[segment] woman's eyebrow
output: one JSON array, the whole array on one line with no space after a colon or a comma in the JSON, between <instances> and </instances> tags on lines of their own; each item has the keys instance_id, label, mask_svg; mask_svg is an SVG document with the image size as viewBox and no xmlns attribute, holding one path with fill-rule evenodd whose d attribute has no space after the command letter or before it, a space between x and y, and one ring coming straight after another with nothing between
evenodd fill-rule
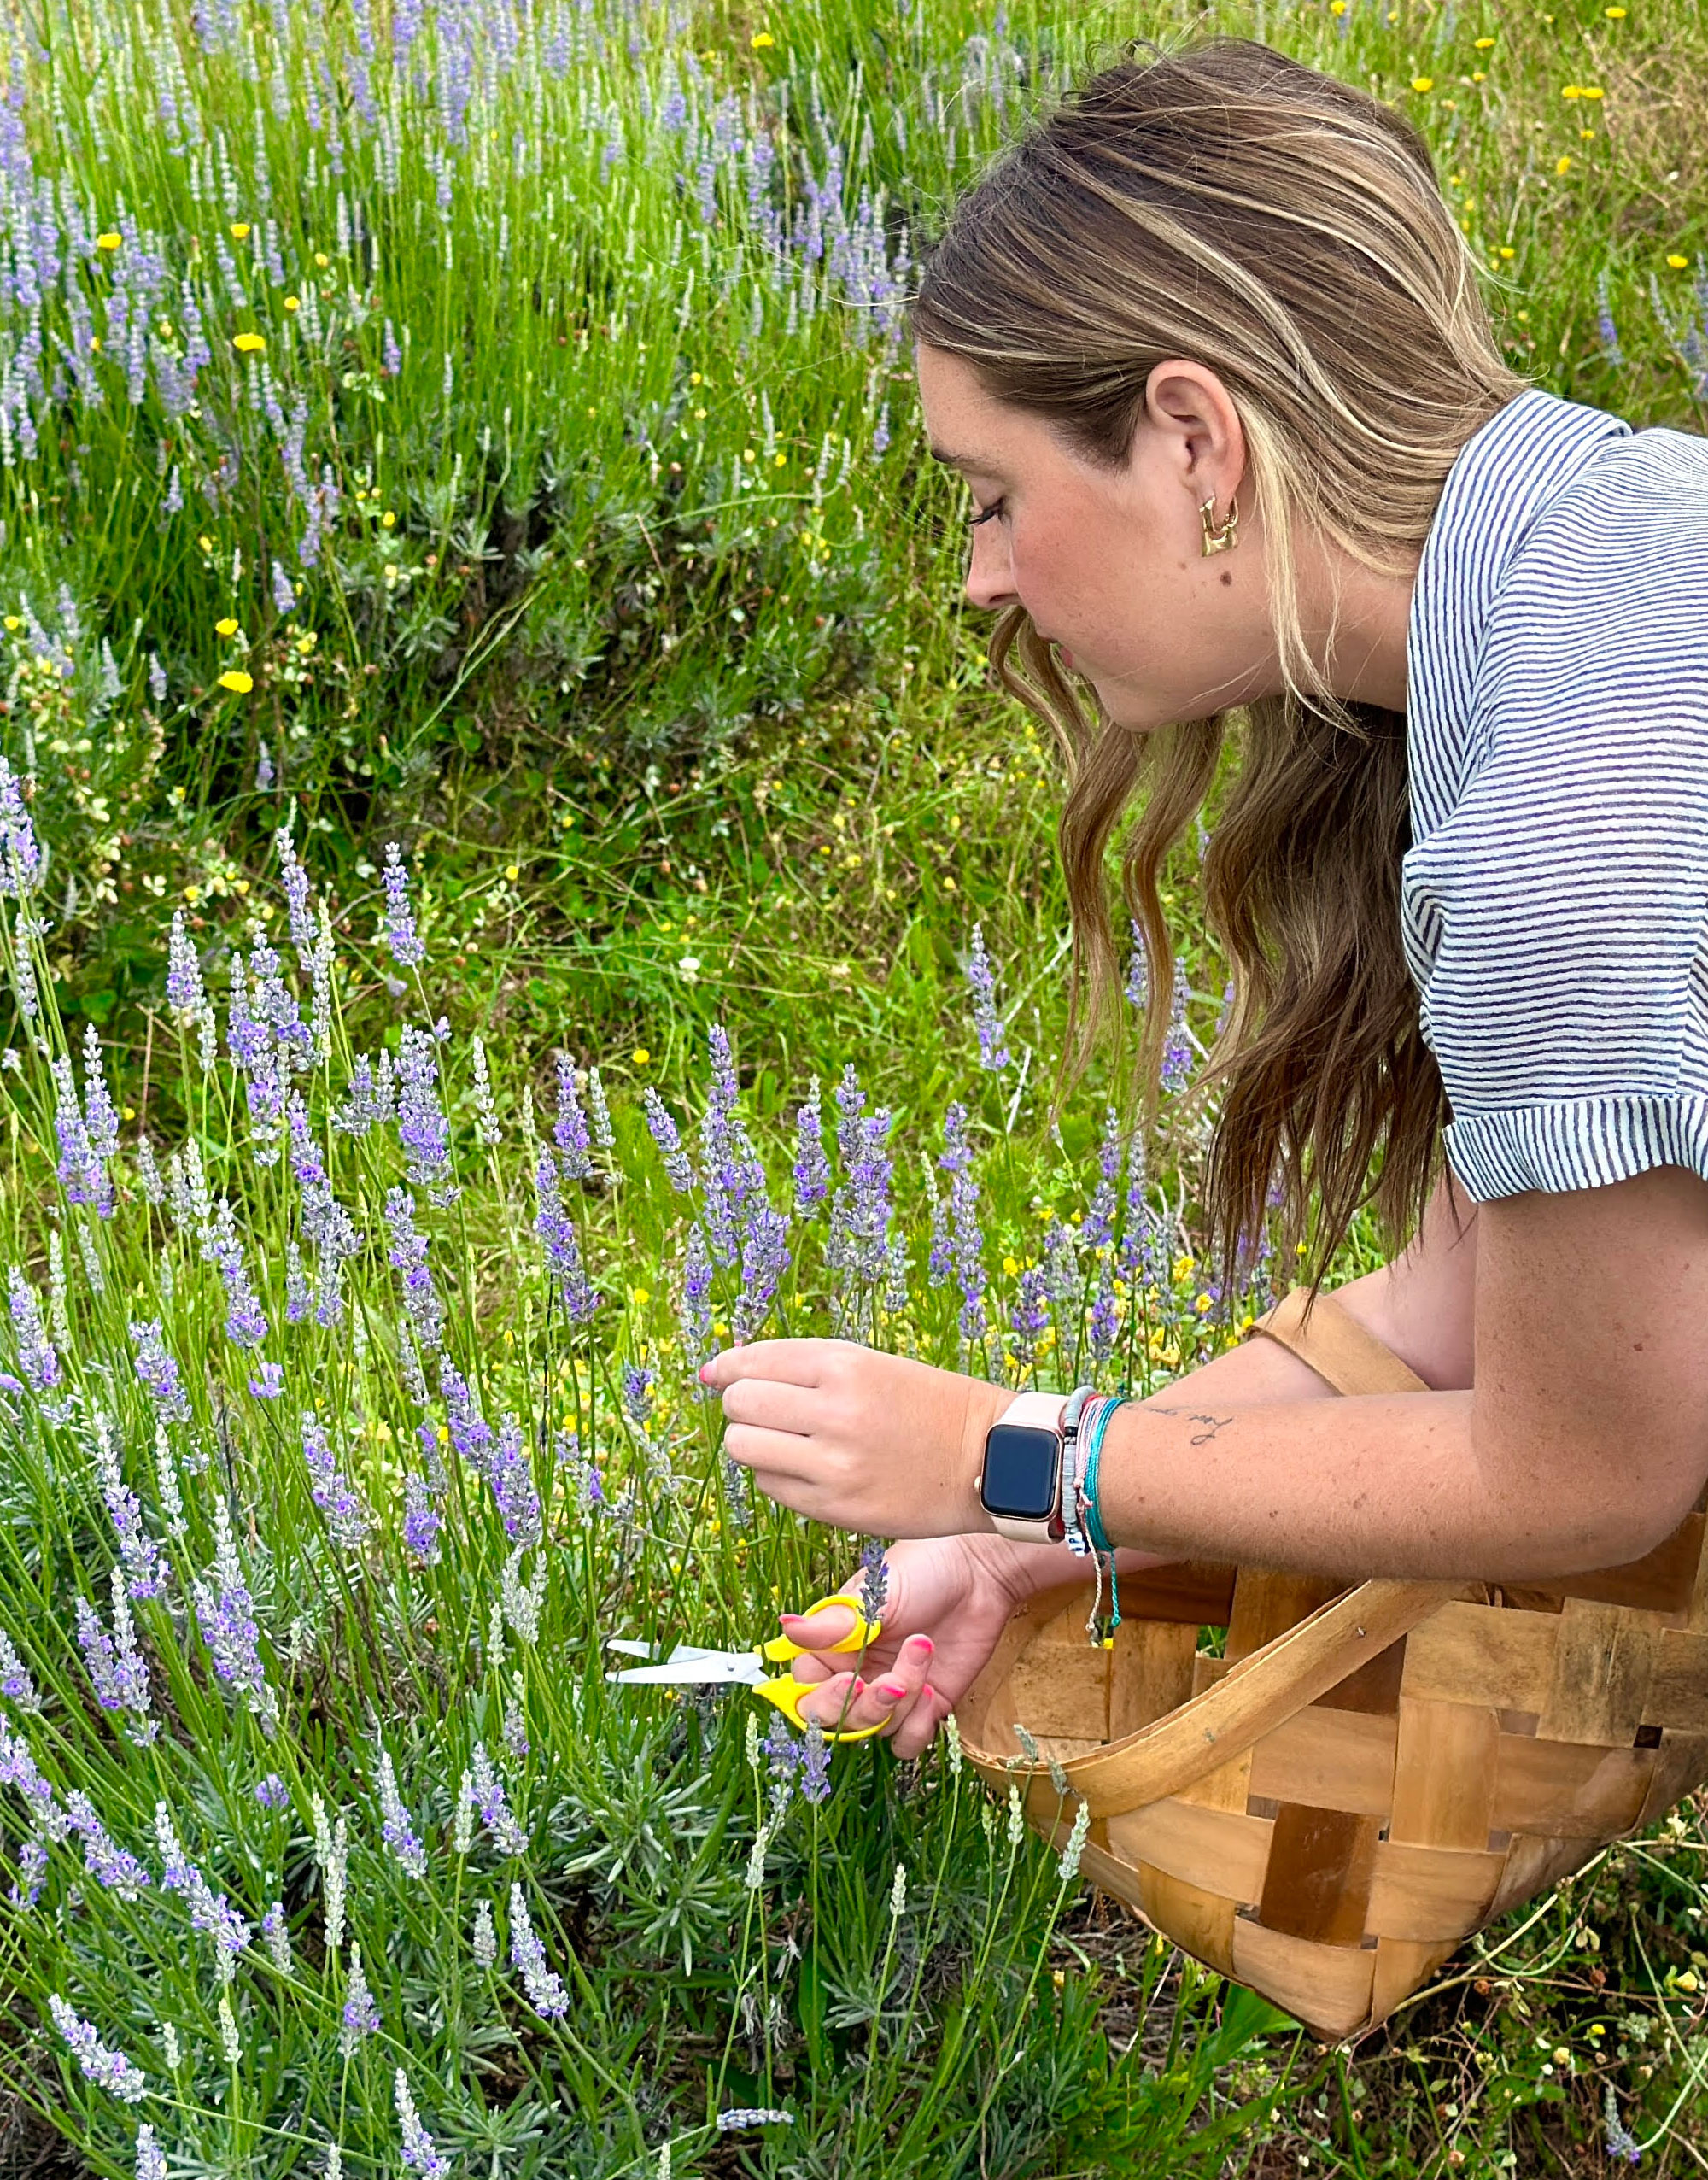
<instances>
[{"instance_id":1,"label":"woman's eyebrow","mask_svg":"<svg viewBox=\"0 0 1708 2180\"><path fill-rule=\"evenodd\" d=\"M987 476L997 475L1000 466L983 455L952 453L933 445L927 449L931 457L937 463Z\"/></svg>"}]
</instances>

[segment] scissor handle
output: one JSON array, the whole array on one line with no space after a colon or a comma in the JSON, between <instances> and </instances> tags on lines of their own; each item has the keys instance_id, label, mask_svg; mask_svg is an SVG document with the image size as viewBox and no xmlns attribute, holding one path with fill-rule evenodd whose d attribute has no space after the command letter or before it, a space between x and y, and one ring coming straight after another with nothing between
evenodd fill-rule
<instances>
[{"instance_id":1,"label":"scissor handle","mask_svg":"<svg viewBox=\"0 0 1708 2180\"><path fill-rule=\"evenodd\" d=\"M804 1698L816 1692L821 1684L799 1681L789 1674L754 1684L752 1692L779 1708L803 1733L809 1722L801 1716L800 1703ZM881 1720L874 1725L839 1731L824 1730L824 1739L828 1743L855 1741L869 1738L882 1732L889 1721Z\"/></svg>"},{"instance_id":2,"label":"scissor handle","mask_svg":"<svg viewBox=\"0 0 1708 2180\"><path fill-rule=\"evenodd\" d=\"M840 1593L816 1600L799 1617L809 1618L835 1606L846 1607L855 1614L855 1626L848 1634L830 1646L811 1652L786 1637L775 1637L763 1645L763 1656L770 1662L786 1662L801 1656L857 1651L864 1649L881 1633L882 1620L869 1621L864 1616L858 1597Z\"/></svg>"}]
</instances>

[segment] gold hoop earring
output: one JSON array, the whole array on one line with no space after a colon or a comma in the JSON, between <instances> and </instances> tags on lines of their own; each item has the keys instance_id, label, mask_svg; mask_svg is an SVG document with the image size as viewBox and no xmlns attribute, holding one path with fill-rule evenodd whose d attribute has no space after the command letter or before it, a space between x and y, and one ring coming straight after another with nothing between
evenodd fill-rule
<instances>
[{"instance_id":1,"label":"gold hoop earring","mask_svg":"<svg viewBox=\"0 0 1708 2180\"><path fill-rule=\"evenodd\" d=\"M1224 523L1218 527L1214 523L1214 494L1199 505L1203 534L1202 556L1207 557L1217 553L1232 549L1237 546L1238 516L1237 492L1231 501L1229 512Z\"/></svg>"}]
</instances>

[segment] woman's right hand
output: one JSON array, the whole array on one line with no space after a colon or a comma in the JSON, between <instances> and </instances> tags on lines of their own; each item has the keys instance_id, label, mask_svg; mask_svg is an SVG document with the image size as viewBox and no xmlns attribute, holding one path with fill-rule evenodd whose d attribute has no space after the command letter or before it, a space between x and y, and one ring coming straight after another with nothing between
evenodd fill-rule
<instances>
[{"instance_id":1,"label":"woman's right hand","mask_svg":"<svg viewBox=\"0 0 1708 2180\"><path fill-rule=\"evenodd\" d=\"M964 1534L899 1541L887 1549L888 1587L881 1635L851 1667L840 1657L809 1655L793 1661L794 1678L816 1684L816 1693L801 1702L801 1712L831 1732L880 1724L899 1757L918 1757L989 1658L1006 1624L1032 1593L1024 1571L1030 1548L994 1535ZM783 1614L782 1632L810 1652L827 1650L855 1625L851 1612L838 1607L806 1618ZM857 1567L843 1590L857 1595L864 1576Z\"/></svg>"}]
</instances>

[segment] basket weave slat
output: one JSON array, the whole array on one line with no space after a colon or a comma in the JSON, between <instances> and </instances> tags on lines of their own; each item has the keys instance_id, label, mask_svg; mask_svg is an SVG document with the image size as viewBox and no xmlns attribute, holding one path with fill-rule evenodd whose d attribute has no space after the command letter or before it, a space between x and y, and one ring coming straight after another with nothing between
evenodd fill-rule
<instances>
[{"instance_id":1,"label":"basket weave slat","mask_svg":"<svg viewBox=\"0 0 1708 2180\"><path fill-rule=\"evenodd\" d=\"M1086 1642L1090 1585L1047 1592L1017 1613L956 1712L968 1756L992 1788L1020 1787L1027 1822L1063 1848L1081 1798L1092 1819L1081 1865L1090 1879L1209 1966L1260 1990L1326 2039L1355 2035L1384 2019L1483 1924L1569 1874L1611 1839L1652 1821L1708 1774L1708 1497L1642 1561L1538 1585L1370 1581L1359 1585L1277 1570L1188 1563L1121 1579L1122 1625L1107 1649ZM1419 1391L1421 1381L1326 1296L1308 1314L1296 1293L1257 1328L1288 1345L1342 1394ZM1204 1627L1225 1631L1217 1656L1199 1648ZM1038 1762L1022 1755L1021 1729L1036 1743ZM1068 1780L1065 1797L1051 1781L1052 1760Z\"/></svg>"}]
</instances>

